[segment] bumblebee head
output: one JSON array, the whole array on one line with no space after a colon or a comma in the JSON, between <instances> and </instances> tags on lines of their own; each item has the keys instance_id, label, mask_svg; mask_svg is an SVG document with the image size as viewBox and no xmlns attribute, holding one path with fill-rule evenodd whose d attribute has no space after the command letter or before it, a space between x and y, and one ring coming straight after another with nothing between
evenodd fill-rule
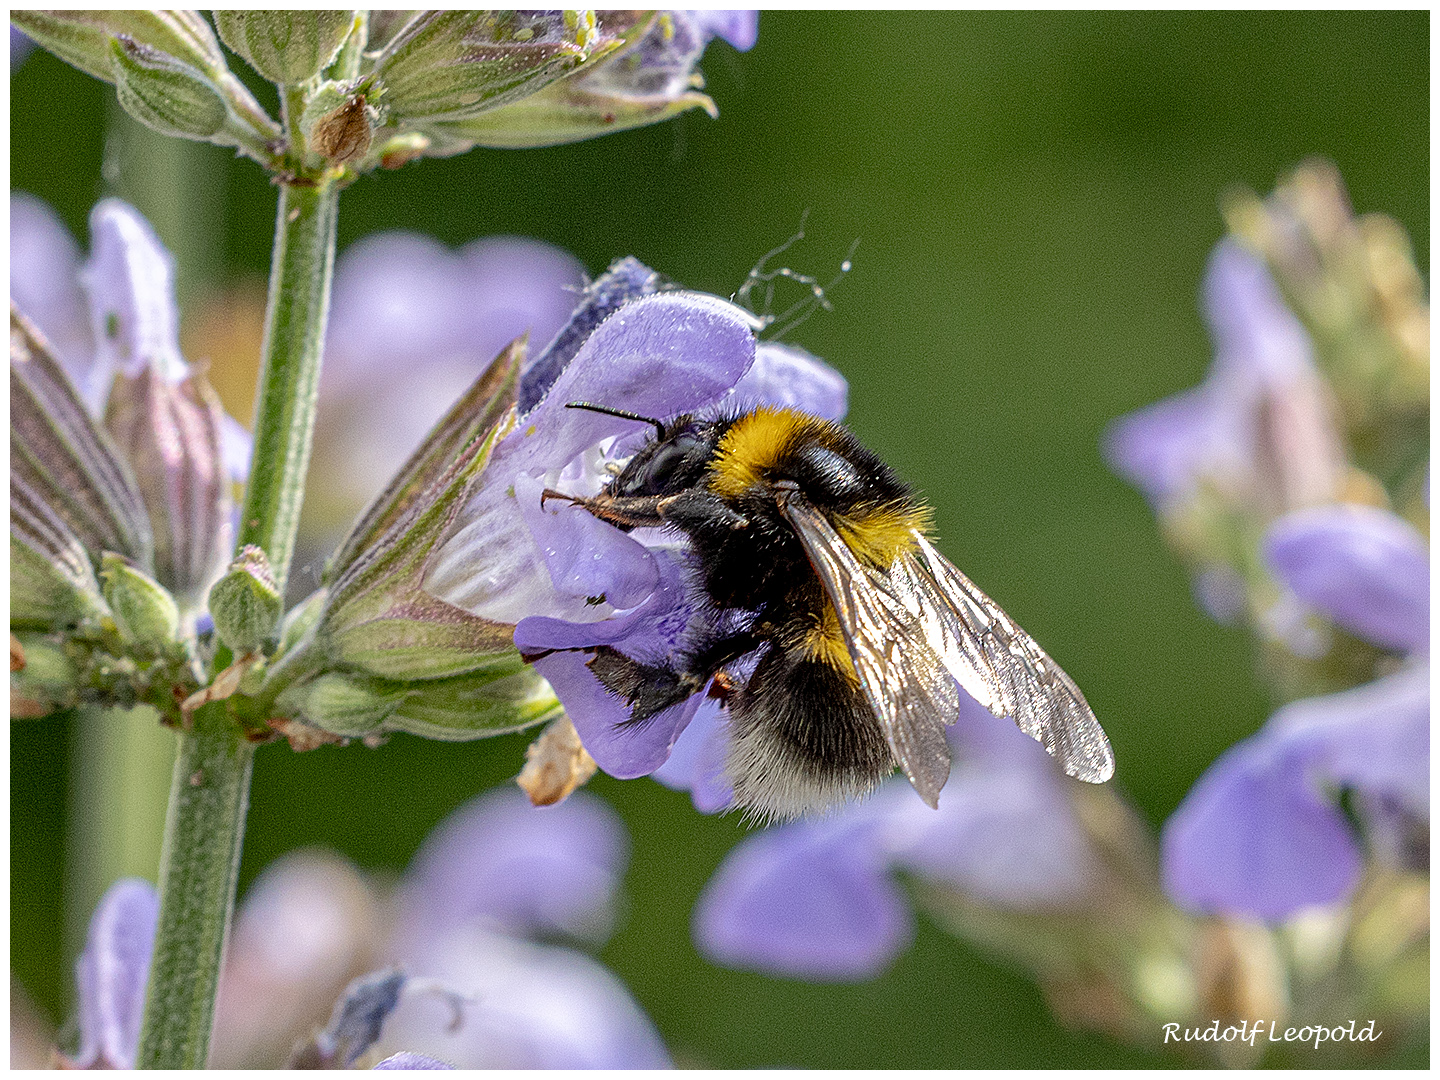
<instances>
[{"instance_id":1,"label":"bumblebee head","mask_svg":"<svg viewBox=\"0 0 1440 1080\"><path fill-rule=\"evenodd\" d=\"M698 421L685 415L668 424L632 413L584 402L570 402L567 407L603 413L654 425L657 435L639 450L607 487L607 494L619 497L650 496L674 494L700 485L725 427L723 423L715 421Z\"/></svg>"},{"instance_id":2,"label":"bumblebee head","mask_svg":"<svg viewBox=\"0 0 1440 1080\"><path fill-rule=\"evenodd\" d=\"M682 418L638 451L612 483L610 493L617 496L648 496L673 494L700 486L719 441L720 425L713 423L698 423L688 418Z\"/></svg>"}]
</instances>

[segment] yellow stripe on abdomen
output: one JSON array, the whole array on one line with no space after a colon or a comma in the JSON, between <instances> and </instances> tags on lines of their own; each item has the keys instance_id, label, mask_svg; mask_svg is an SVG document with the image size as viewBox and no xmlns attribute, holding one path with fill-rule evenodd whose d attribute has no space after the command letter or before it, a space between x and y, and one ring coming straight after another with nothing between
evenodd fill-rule
<instances>
[{"instance_id":1,"label":"yellow stripe on abdomen","mask_svg":"<svg viewBox=\"0 0 1440 1080\"><path fill-rule=\"evenodd\" d=\"M877 569L887 570L900 555L915 546L914 532L928 532L931 514L927 506L912 504L890 504L859 509L848 515L833 515L834 527L844 543L859 560Z\"/></svg>"}]
</instances>

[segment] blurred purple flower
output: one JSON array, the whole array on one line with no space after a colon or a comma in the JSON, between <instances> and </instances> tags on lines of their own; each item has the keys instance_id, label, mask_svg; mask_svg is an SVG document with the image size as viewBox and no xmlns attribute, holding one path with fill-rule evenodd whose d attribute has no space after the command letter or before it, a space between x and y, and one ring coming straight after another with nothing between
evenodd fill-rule
<instances>
[{"instance_id":1,"label":"blurred purple flower","mask_svg":"<svg viewBox=\"0 0 1440 1080\"><path fill-rule=\"evenodd\" d=\"M758 35L758 10L689 10L672 13L690 19L708 43L711 37L720 37L739 51L748 51L756 42Z\"/></svg>"},{"instance_id":2,"label":"blurred purple flower","mask_svg":"<svg viewBox=\"0 0 1440 1080\"><path fill-rule=\"evenodd\" d=\"M92 915L85 946L76 964L78 1008L79 1049L73 1064L80 1069L131 1069L135 1067L146 988L159 911L159 898L151 884L138 879L122 879L109 888Z\"/></svg>"},{"instance_id":3,"label":"blurred purple flower","mask_svg":"<svg viewBox=\"0 0 1440 1080\"><path fill-rule=\"evenodd\" d=\"M1428 649L1430 577L1428 548L1424 537L1407 522L1392 513L1366 506L1337 504L1294 513L1274 523L1265 539L1264 557L1274 572L1302 601L1327 615L1338 625L1386 649L1409 652Z\"/></svg>"},{"instance_id":4,"label":"blurred purple flower","mask_svg":"<svg viewBox=\"0 0 1440 1080\"><path fill-rule=\"evenodd\" d=\"M22 64L34 46L34 41L11 25L10 30L10 57L11 75Z\"/></svg>"},{"instance_id":5,"label":"blurred purple flower","mask_svg":"<svg viewBox=\"0 0 1440 1080\"><path fill-rule=\"evenodd\" d=\"M913 917L895 877L897 871L1000 907L1032 910L1075 903L1089 888L1090 846L1069 802L1068 780L1039 745L1010 725L998 725L980 705L963 697L960 718L950 734L957 761L936 813L916 800L902 781L890 781L869 802L849 805L833 816L773 827L743 841L725 859L700 898L694 914L694 936L702 954L725 966L820 981L855 981L879 976L913 939Z\"/></svg>"},{"instance_id":6,"label":"blurred purple flower","mask_svg":"<svg viewBox=\"0 0 1440 1080\"><path fill-rule=\"evenodd\" d=\"M1166 825L1161 841L1164 886L1178 902L1199 910L1280 920L1306 906L1343 900L1358 882L1365 854L1339 805L1339 793L1347 789L1357 794L1356 810L1368 832L1391 830L1396 819L1429 822L1429 568L1425 541L1409 524L1387 512L1355 506L1330 506L1294 513L1274 523L1262 546L1272 572L1303 601L1345 628L1383 648L1410 651L1413 658L1400 671L1349 691L1291 703L1278 711L1258 734L1230 748L1204 774ZM1372 848L1392 847L1385 836L1371 836Z\"/></svg>"},{"instance_id":7,"label":"blurred purple flower","mask_svg":"<svg viewBox=\"0 0 1440 1080\"><path fill-rule=\"evenodd\" d=\"M383 1067L527 1068L658 1068L670 1064L660 1037L617 978L583 952L531 938L603 941L608 932L628 849L623 827L607 805L581 791L556 807L532 808L517 789L489 791L460 808L433 830L389 901L374 895L352 868L336 857L290 856L266 870L240 908L217 1011L215 1064L234 1067L274 1064L297 1036L307 1035L328 1010L348 969L397 967L404 983L384 973L352 983L346 995L381 1033L375 1052L397 1056ZM365 900L336 901L359 886ZM245 993L230 993L243 972ZM424 1067L400 1049L433 1062ZM394 994L364 996L365 987ZM248 1031L248 1043L226 1033Z\"/></svg>"},{"instance_id":8,"label":"blurred purple flower","mask_svg":"<svg viewBox=\"0 0 1440 1080\"><path fill-rule=\"evenodd\" d=\"M493 451L482 482L461 511L427 569L423 588L434 596L484 618L517 624L514 642L555 689L586 748L604 770L622 779L647 774L660 766L701 701L699 694L642 725L627 725L628 707L595 679L581 650L605 643L642 660L673 655L703 604L684 564L683 540L656 529L627 534L560 500L540 500L547 486L578 495L595 494L609 477L608 466L634 452L647 430L632 420L565 408L568 402L585 401L660 419L775 400L832 415L844 408L844 382L835 372L797 349L756 343L757 319L719 297L676 290L633 259L620 260L587 289L566 327L527 366L522 376L520 424Z\"/></svg>"},{"instance_id":9,"label":"blurred purple flower","mask_svg":"<svg viewBox=\"0 0 1440 1080\"><path fill-rule=\"evenodd\" d=\"M142 216L122 201L109 198L98 203L91 212L92 253L86 261L65 225L45 202L19 191L10 196L10 290L12 303L41 329L92 416L101 416L117 373L134 379L146 367L173 384L185 379L190 370L180 354L173 260ZM250 435L227 414L222 419L222 453L232 479L243 480L250 455Z\"/></svg>"},{"instance_id":10,"label":"blurred purple flower","mask_svg":"<svg viewBox=\"0 0 1440 1080\"><path fill-rule=\"evenodd\" d=\"M380 490L449 406L510 341L528 331L532 356L567 322L583 282L583 268L570 254L540 241L514 237L486 237L455 250L419 233L389 232L370 236L348 247L337 262L308 494L314 524L331 531L342 528Z\"/></svg>"},{"instance_id":11,"label":"blurred purple flower","mask_svg":"<svg viewBox=\"0 0 1440 1080\"><path fill-rule=\"evenodd\" d=\"M1219 242L1210 258L1203 289L1203 307L1217 351L1204 383L1115 420L1103 438L1103 451L1112 468L1141 489L1157 510L1166 511L1186 502L1203 485L1216 485L1229 499L1242 500L1267 516L1331 499L1344 461L1306 331L1285 305L1263 262L1232 239Z\"/></svg>"}]
</instances>

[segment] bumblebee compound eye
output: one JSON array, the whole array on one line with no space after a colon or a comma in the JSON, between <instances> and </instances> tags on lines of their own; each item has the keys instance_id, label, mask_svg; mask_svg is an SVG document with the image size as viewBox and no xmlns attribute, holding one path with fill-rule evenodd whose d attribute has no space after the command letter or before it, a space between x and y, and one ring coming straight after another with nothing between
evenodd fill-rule
<instances>
[{"instance_id":1,"label":"bumblebee compound eye","mask_svg":"<svg viewBox=\"0 0 1440 1080\"><path fill-rule=\"evenodd\" d=\"M632 463L617 481L616 493L620 495L649 495L668 494L688 484L676 484L684 466L699 446L699 441L692 436L682 435L667 443L657 444L649 455Z\"/></svg>"}]
</instances>

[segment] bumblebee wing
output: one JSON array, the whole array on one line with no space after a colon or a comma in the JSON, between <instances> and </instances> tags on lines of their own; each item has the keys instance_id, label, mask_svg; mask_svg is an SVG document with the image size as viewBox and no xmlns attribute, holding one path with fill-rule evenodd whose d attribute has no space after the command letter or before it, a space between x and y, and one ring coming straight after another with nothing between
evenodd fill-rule
<instances>
[{"instance_id":1,"label":"bumblebee wing","mask_svg":"<svg viewBox=\"0 0 1440 1080\"><path fill-rule=\"evenodd\" d=\"M1095 784L1109 780L1114 772L1114 756L1109 741L1079 688L1045 651L996 604L917 532L918 556L904 556L904 578L912 595L907 597L932 646L963 688L997 716L1010 716L1022 731L1041 743L1070 776Z\"/></svg>"},{"instance_id":2,"label":"bumblebee wing","mask_svg":"<svg viewBox=\"0 0 1440 1080\"><path fill-rule=\"evenodd\" d=\"M794 491L781 504L835 608L848 651L866 699L881 725L895 760L925 802L935 808L940 790L948 778L951 759L943 728L958 716L959 702L954 681L927 641L918 620L895 593L885 576L861 563L818 509Z\"/></svg>"}]
</instances>

